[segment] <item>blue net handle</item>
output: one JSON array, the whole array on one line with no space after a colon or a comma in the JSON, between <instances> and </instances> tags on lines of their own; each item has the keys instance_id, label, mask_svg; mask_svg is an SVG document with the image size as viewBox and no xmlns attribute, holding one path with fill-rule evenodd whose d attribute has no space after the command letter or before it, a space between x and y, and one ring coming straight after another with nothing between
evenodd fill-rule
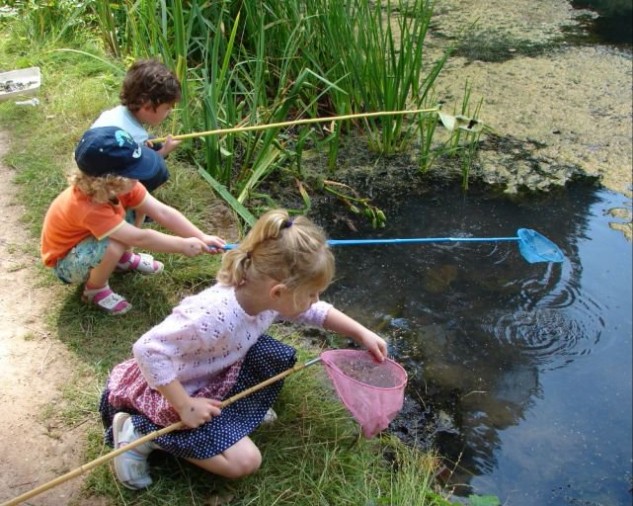
<instances>
[{"instance_id":1,"label":"blue net handle","mask_svg":"<svg viewBox=\"0 0 633 506\"><path fill-rule=\"evenodd\" d=\"M429 243L448 242L503 242L514 241L518 242L521 254L529 263L544 262L554 262L559 263L564 260L564 256L558 246L541 234L532 229L519 228L516 237L437 237L415 238L401 238L387 239L383 238L367 239L331 239L326 242L331 246L376 245ZM225 250L230 250L236 248L238 244L225 244Z\"/></svg>"}]
</instances>

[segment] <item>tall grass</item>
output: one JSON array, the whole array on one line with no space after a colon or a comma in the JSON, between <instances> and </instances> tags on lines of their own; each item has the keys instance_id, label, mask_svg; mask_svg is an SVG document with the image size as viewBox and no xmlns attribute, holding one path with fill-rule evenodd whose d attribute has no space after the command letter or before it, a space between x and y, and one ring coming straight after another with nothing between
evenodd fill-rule
<instances>
[{"instance_id":1,"label":"tall grass","mask_svg":"<svg viewBox=\"0 0 633 506\"><path fill-rule=\"evenodd\" d=\"M195 132L231 126L268 123L298 118L348 114L353 112L401 110L433 106L430 91L446 60L447 54L433 63L425 60L424 44L432 15L432 0L387 0L383 2L314 0L265 2L254 0L208 2L203 0L160 2L126 0L116 8L98 0L95 4L104 42L111 48L113 32L117 34L115 53L126 57L159 56L177 72L183 84L183 100L178 110L177 123L180 131ZM386 155L409 149L415 143L423 143L423 151L432 144L434 115L427 112L425 119L394 116L322 126L303 126L285 130L276 129L206 138L190 146L190 156L203 166L217 186L224 188L241 206L240 215L259 199L258 185L282 171L290 171L298 181L302 181L301 155L306 148L326 149L328 156L328 178L334 178L338 161L338 150L350 129L364 130L370 148Z\"/></svg>"},{"instance_id":2,"label":"tall grass","mask_svg":"<svg viewBox=\"0 0 633 506\"><path fill-rule=\"evenodd\" d=\"M427 102L429 91L445 62L445 57L434 63L426 71L424 57L424 42L432 14L431 2L427 0L405 0L370 3L360 0L349 2L336 2L324 18L325 29L333 48L332 60L341 62L340 71L346 76L341 85L351 97L345 99L347 105L356 110L405 110L409 108L422 108L432 105ZM385 155L410 148L418 123L402 116L386 116L379 119L366 120L366 125L371 147Z\"/></svg>"}]
</instances>

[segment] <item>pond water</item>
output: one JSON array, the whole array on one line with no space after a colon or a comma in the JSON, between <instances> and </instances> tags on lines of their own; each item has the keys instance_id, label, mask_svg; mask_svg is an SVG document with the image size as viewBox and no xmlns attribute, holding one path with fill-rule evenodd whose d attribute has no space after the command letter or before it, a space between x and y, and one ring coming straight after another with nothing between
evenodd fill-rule
<instances>
[{"instance_id":1,"label":"pond water","mask_svg":"<svg viewBox=\"0 0 633 506\"><path fill-rule=\"evenodd\" d=\"M589 9L595 11L598 17L593 17L584 23L594 43L601 43L630 46L632 42L633 8L632 3L621 0L572 0L571 3L575 8L582 9Z\"/></svg>"},{"instance_id":2,"label":"pond water","mask_svg":"<svg viewBox=\"0 0 633 506\"><path fill-rule=\"evenodd\" d=\"M334 250L337 261L337 279L324 298L388 338L391 354L407 369L410 377L405 407L390 429L409 444L439 450L447 465L442 477L458 496L493 494L509 505L615 505L632 504L632 246L617 228L622 208L630 212L631 200L592 185L576 183L560 191L515 202L474 188L464 192L454 185L430 188L423 193L399 198L398 204L388 204L388 226L383 230L328 231L332 238L472 237L476 238L515 237L519 228L533 228L557 244L565 255L564 263L528 263L521 255L517 242L443 242L414 245L336 246Z\"/></svg>"}]
</instances>

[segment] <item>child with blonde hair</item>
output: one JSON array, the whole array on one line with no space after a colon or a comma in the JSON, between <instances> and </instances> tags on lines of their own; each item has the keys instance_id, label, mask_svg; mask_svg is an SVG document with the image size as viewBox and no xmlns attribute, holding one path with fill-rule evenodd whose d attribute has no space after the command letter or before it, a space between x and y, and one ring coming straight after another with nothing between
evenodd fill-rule
<instances>
[{"instance_id":1,"label":"child with blonde hair","mask_svg":"<svg viewBox=\"0 0 633 506\"><path fill-rule=\"evenodd\" d=\"M145 146L136 143L126 131L113 127L101 127L86 131L74 152L79 171L72 177L70 186L53 200L45 216L41 238L41 253L44 264L52 268L58 277L66 283L84 283L83 300L113 315L125 314L133 307L125 298L109 289L109 279L114 272L136 272L149 275L161 273L164 265L148 254L132 252L132 247L145 248L155 252L172 253L194 256L204 252L217 253L222 252L225 245L224 239L204 233L177 210L155 199L139 181L146 174L153 173L157 164L161 163L160 155ZM125 221L126 214L130 209L145 214L176 235L169 235L155 230L139 228Z\"/></svg>"},{"instance_id":2,"label":"child with blonde hair","mask_svg":"<svg viewBox=\"0 0 633 506\"><path fill-rule=\"evenodd\" d=\"M262 454L249 436L265 419L282 386L281 380L219 409L221 401L292 367L295 362L295 349L264 334L273 323L284 320L321 327L349 337L369 350L379 362L385 359L387 351L386 342L373 332L318 298L334 277L334 260L323 230L306 217L291 218L286 210L272 210L262 216L238 247L225 253L215 285L182 301L165 320L139 338L133 346L134 357L114 367L102 396L100 409L106 430L106 441L116 448L121 448L146 434L181 420L189 429L171 432L119 455L114 460L115 474L124 486L133 489L145 488L152 483L146 457L158 448L185 459L213 474L229 478L239 478L255 472L261 466Z\"/></svg>"}]
</instances>

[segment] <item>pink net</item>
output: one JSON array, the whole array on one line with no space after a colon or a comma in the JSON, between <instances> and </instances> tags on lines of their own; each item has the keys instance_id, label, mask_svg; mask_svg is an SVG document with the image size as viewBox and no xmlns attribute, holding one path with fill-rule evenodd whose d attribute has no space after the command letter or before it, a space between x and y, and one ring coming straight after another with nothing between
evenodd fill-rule
<instances>
[{"instance_id":1,"label":"pink net","mask_svg":"<svg viewBox=\"0 0 633 506\"><path fill-rule=\"evenodd\" d=\"M353 416L360 424L365 437L371 438L386 428L402 408L404 399L404 391L407 381L407 373L401 366L391 359L386 359L382 362L377 362L369 352L365 351L343 349L345 350L329 350L322 353L320 357L340 399Z\"/></svg>"}]
</instances>

